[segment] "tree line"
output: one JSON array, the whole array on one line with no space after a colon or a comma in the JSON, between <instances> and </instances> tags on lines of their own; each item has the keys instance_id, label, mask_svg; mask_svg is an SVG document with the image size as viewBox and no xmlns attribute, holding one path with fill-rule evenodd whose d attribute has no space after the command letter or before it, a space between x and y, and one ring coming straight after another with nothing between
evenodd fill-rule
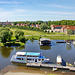
<instances>
[{"instance_id":1,"label":"tree line","mask_svg":"<svg viewBox=\"0 0 75 75\"><path fill-rule=\"evenodd\" d=\"M66 20L54 21L42 21L38 20L40 21L25 21L13 22L14 26L12 27L16 28L24 29L38 31L42 31L46 29L50 29L50 26L53 25L69 25L74 26L75 24L75 20ZM35 24L33 25L39 24L40 28L30 27L31 24ZM17 26L15 25L19 23L21 24L24 23L22 24L27 24L27 26ZM0 26L1 28L1 24ZM13 26L9 26L11 27Z\"/></svg>"},{"instance_id":2,"label":"tree line","mask_svg":"<svg viewBox=\"0 0 75 75\"><path fill-rule=\"evenodd\" d=\"M30 24L39 24L40 25L44 23L45 24L49 26L53 24L56 25L75 25L75 20L66 20L54 21L49 21L51 20L47 21L42 21L38 20L40 21L23 21L17 22L13 22L15 26L17 23Z\"/></svg>"}]
</instances>

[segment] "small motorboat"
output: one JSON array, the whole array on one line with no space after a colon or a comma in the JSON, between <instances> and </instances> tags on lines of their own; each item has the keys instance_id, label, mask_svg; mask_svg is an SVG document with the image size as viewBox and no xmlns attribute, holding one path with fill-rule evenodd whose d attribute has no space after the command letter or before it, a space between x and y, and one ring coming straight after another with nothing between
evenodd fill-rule
<instances>
[{"instance_id":1,"label":"small motorboat","mask_svg":"<svg viewBox=\"0 0 75 75\"><path fill-rule=\"evenodd\" d=\"M75 45L75 41L71 42Z\"/></svg>"},{"instance_id":2,"label":"small motorboat","mask_svg":"<svg viewBox=\"0 0 75 75\"><path fill-rule=\"evenodd\" d=\"M57 64L61 64L62 63L62 59L60 55L58 55L57 58Z\"/></svg>"}]
</instances>

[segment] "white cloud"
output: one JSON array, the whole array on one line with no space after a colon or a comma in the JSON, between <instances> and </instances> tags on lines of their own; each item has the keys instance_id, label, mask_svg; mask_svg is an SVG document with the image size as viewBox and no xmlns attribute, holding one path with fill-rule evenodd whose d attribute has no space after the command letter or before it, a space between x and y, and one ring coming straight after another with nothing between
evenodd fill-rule
<instances>
[{"instance_id":1,"label":"white cloud","mask_svg":"<svg viewBox=\"0 0 75 75\"><path fill-rule=\"evenodd\" d=\"M57 4L59 5L55 4L41 4L44 6L51 7L60 8L71 9L75 9L75 7L62 5Z\"/></svg>"},{"instance_id":2,"label":"white cloud","mask_svg":"<svg viewBox=\"0 0 75 75\"><path fill-rule=\"evenodd\" d=\"M75 15L75 12L63 12L51 11L39 11L39 13L50 14L57 14L68 15Z\"/></svg>"},{"instance_id":3,"label":"white cloud","mask_svg":"<svg viewBox=\"0 0 75 75\"><path fill-rule=\"evenodd\" d=\"M16 9L13 11L18 12L20 13L21 11L22 13L28 11L24 9Z\"/></svg>"},{"instance_id":4,"label":"white cloud","mask_svg":"<svg viewBox=\"0 0 75 75\"><path fill-rule=\"evenodd\" d=\"M16 4L21 3L23 2L11 1L0 1L0 4L14 4L12 3Z\"/></svg>"},{"instance_id":5,"label":"white cloud","mask_svg":"<svg viewBox=\"0 0 75 75\"><path fill-rule=\"evenodd\" d=\"M19 16L27 12L27 10L23 9L16 9L9 11L3 9L3 10L0 11L0 17L11 16Z\"/></svg>"},{"instance_id":6,"label":"white cloud","mask_svg":"<svg viewBox=\"0 0 75 75\"><path fill-rule=\"evenodd\" d=\"M24 20L22 19L29 20L33 20L35 17L37 21L39 19L44 19L42 20L46 19L50 19L53 18L51 19L55 18L57 21L57 18L64 19L71 19L69 18L74 19L75 17L75 12L64 12L50 11L45 11L35 10L34 12L34 10L20 9L15 9L10 11L3 9L0 8L1 9L0 14L0 20L12 20L10 21L15 20L13 21L18 20L16 21L20 20Z\"/></svg>"}]
</instances>

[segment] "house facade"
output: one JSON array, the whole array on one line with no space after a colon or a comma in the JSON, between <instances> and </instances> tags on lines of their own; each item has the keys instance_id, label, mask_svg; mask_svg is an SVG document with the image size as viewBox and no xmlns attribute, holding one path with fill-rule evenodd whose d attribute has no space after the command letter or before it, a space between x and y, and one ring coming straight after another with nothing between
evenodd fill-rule
<instances>
[{"instance_id":1,"label":"house facade","mask_svg":"<svg viewBox=\"0 0 75 75\"><path fill-rule=\"evenodd\" d=\"M29 26L27 25L31 26L29 27L40 28L39 24L33 25L35 24L27 24L19 23L15 25L18 26Z\"/></svg>"},{"instance_id":2,"label":"house facade","mask_svg":"<svg viewBox=\"0 0 75 75\"><path fill-rule=\"evenodd\" d=\"M63 25L51 25L51 30L54 32L59 32L67 34L67 32L69 29L72 30L73 35L75 32L75 26Z\"/></svg>"}]
</instances>

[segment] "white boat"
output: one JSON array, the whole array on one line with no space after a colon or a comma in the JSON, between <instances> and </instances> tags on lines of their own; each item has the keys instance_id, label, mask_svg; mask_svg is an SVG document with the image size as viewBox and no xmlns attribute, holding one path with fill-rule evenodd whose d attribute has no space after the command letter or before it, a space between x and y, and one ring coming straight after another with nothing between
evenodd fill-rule
<instances>
[{"instance_id":1,"label":"white boat","mask_svg":"<svg viewBox=\"0 0 75 75\"><path fill-rule=\"evenodd\" d=\"M26 63L35 62L33 63L37 62L40 63L44 62L48 62L50 60L48 59L43 56L41 56L41 53L35 52L18 52L14 55L13 55L10 61L13 62Z\"/></svg>"},{"instance_id":2,"label":"white boat","mask_svg":"<svg viewBox=\"0 0 75 75\"><path fill-rule=\"evenodd\" d=\"M66 42L68 45L72 43L69 42Z\"/></svg>"},{"instance_id":3,"label":"white boat","mask_svg":"<svg viewBox=\"0 0 75 75\"><path fill-rule=\"evenodd\" d=\"M58 55L57 58L57 64L61 64L62 63L62 59L60 55Z\"/></svg>"},{"instance_id":4,"label":"white boat","mask_svg":"<svg viewBox=\"0 0 75 75\"><path fill-rule=\"evenodd\" d=\"M57 67L53 67L52 71L57 71L58 68Z\"/></svg>"},{"instance_id":5,"label":"white boat","mask_svg":"<svg viewBox=\"0 0 75 75\"><path fill-rule=\"evenodd\" d=\"M75 41L71 42L75 45Z\"/></svg>"}]
</instances>

